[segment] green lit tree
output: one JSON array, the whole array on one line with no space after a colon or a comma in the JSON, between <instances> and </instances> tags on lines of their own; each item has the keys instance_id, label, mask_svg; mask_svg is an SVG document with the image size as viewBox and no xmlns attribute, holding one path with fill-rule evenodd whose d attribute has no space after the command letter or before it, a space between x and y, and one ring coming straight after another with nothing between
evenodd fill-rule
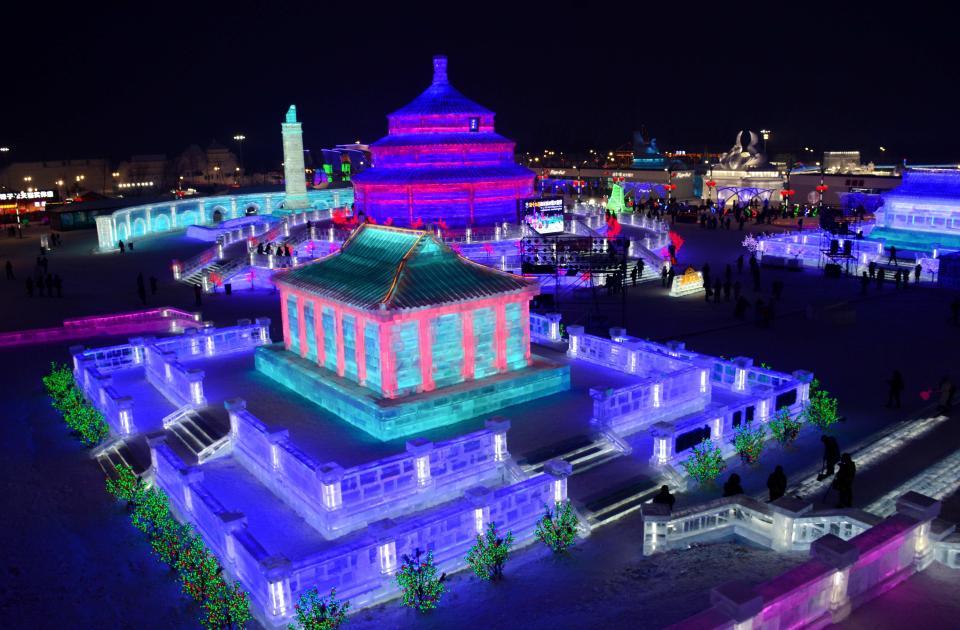
<instances>
[{"instance_id":1,"label":"green lit tree","mask_svg":"<svg viewBox=\"0 0 960 630\"><path fill-rule=\"evenodd\" d=\"M741 424L734 429L734 446L743 463L751 465L759 461L764 446L765 428L759 423L748 423L746 422Z\"/></svg>"},{"instance_id":2,"label":"green lit tree","mask_svg":"<svg viewBox=\"0 0 960 630\"><path fill-rule=\"evenodd\" d=\"M168 525L173 518L170 512L166 493L156 488L148 488L139 495L139 500L135 503L131 516L131 522L137 529L152 537L157 531Z\"/></svg>"},{"instance_id":3,"label":"green lit tree","mask_svg":"<svg viewBox=\"0 0 960 630\"><path fill-rule=\"evenodd\" d=\"M445 589L446 572L438 575L439 570L434 563L432 550L424 555L420 549L416 548L413 555L404 554L402 558L403 562L396 575L396 581L402 592L402 605L414 608L422 612L436 608Z\"/></svg>"},{"instance_id":4,"label":"green lit tree","mask_svg":"<svg viewBox=\"0 0 960 630\"><path fill-rule=\"evenodd\" d=\"M722 455L720 447L715 445L709 438L704 438L700 443L692 448L690 457L683 461L683 465L689 477L694 479L701 484L709 483L716 479L727 466Z\"/></svg>"},{"instance_id":5,"label":"green lit tree","mask_svg":"<svg viewBox=\"0 0 960 630\"><path fill-rule=\"evenodd\" d=\"M216 558L205 545L201 537L194 535L180 551L176 566L181 579L183 590L195 600L202 603L217 594L223 580L222 575L222 568Z\"/></svg>"},{"instance_id":6,"label":"green lit tree","mask_svg":"<svg viewBox=\"0 0 960 630\"><path fill-rule=\"evenodd\" d=\"M52 398L55 407L59 401L63 400L71 389L76 389L72 372L65 364L59 364L51 362L50 371L46 376L41 378L48 395Z\"/></svg>"},{"instance_id":7,"label":"green lit tree","mask_svg":"<svg viewBox=\"0 0 960 630\"><path fill-rule=\"evenodd\" d=\"M314 587L301 594L295 607L295 616L296 624L288 624L288 630L337 630L344 622L350 606L350 601L341 601L336 598L336 589L332 589L329 596L320 596L318 589Z\"/></svg>"},{"instance_id":8,"label":"green lit tree","mask_svg":"<svg viewBox=\"0 0 960 630\"><path fill-rule=\"evenodd\" d=\"M545 505L545 513L536 524L535 534L536 538L545 544L555 553L561 553L574 545L579 522L577 517L569 501L556 502L554 509Z\"/></svg>"},{"instance_id":9,"label":"green lit tree","mask_svg":"<svg viewBox=\"0 0 960 630\"><path fill-rule=\"evenodd\" d=\"M221 578L215 585L215 590L203 603L201 615L201 625L211 630L230 630L244 628L252 618L249 595L239 582L229 584Z\"/></svg>"},{"instance_id":10,"label":"green lit tree","mask_svg":"<svg viewBox=\"0 0 960 630\"><path fill-rule=\"evenodd\" d=\"M781 407L776 413L774 417L768 424L772 435L781 446L786 446L796 440L799 434L802 424L799 418L794 418L787 407Z\"/></svg>"},{"instance_id":11,"label":"green lit tree","mask_svg":"<svg viewBox=\"0 0 960 630\"><path fill-rule=\"evenodd\" d=\"M106 491L118 501L125 501L131 509L146 489L146 485L140 477L134 473L132 468L128 465L124 463L117 463L114 468L114 476L108 476L106 480Z\"/></svg>"},{"instance_id":12,"label":"green lit tree","mask_svg":"<svg viewBox=\"0 0 960 630\"><path fill-rule=\"evenodd\" d=\"M838 400L830 395L827 390L822 389L819 380L815 379L811 382L809 398L800 415L802 421L816 426L825 431L839 420L838 409Z\"/></svg>"},{"instance_id":13,"label":"green lit tree","mask_svg":"<svg viewBox=\"0 0 960 630\"><path fill-rule=\"evenodd\" d=\"M503 575L503 569L514 540L512 532L508 532L505 537L500 537L497 531L495 523L490 522L484 535L477 535L475 544L471 548L467 556L466 560L477 576L484 580L499 580Z\"/></svg>"}]
</instances>

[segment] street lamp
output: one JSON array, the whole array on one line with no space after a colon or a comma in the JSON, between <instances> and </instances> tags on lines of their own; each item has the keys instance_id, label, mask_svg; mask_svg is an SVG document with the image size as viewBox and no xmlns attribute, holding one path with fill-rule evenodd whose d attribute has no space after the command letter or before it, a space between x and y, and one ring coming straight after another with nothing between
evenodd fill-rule
<instances>
[{"instance_id":1,"label":"street lamp","mask_svg":"<svg viewBox=\"0 0 960 630\"><path fill-rule=\"evenodd\" d=\"M238 148L238 154L240 165L242 168L243 164L243 141L247 138L242 134L237 134L232 138L237 142ZM239 180L241 168L238 168L236 170L237 178L237 182L239 185Z\"/></svg>"},{"instance_id":2,"label":"street lamp","mask_svg":"<svg viewBox=\"0 0 960 630\"><path fill-rule=\"evenodd\" d=\"M10 151L10 148L6 146L2 146L1 148L0 146L0 152L5 153Z\"/></svg>"},{"instance_id":3,"label":"street lamp","mask_svg":"<svg viewBox=\"0 0 960 630\"><path fill-rule=\"evenodd\" d=\"M764 154L767 154L767 142L770 136L771 131L766 129L761 129L761 133L764 144L763 146L764 150Z\"/></svg>"}]
</instances>

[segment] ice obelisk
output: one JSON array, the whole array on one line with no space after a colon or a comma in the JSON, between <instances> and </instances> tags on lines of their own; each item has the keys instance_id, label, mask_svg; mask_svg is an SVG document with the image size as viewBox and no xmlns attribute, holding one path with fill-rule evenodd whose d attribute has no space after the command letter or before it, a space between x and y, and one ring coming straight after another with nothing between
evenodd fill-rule
<instances>
[{"instance_id":1,"label":"ice obelisk","mask_svg":"<svg viewBox=\"0 0 960 630\"><path fill-rule=\"evenodd\" d=\"M284 204L286 211L310 207L307 197L301 122L297 121L295 105L291 105L286 114L286 120L282 125L285 189L286 194Z\"/></svg>"}]
</instances>

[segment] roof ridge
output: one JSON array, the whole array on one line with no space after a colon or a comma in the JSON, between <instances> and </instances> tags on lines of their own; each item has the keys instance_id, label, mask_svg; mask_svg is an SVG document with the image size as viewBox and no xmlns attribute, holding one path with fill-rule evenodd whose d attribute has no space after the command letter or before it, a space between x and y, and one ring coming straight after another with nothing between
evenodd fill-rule
<instances>
[{"instance_id":1,"label":"roof ridge","mask_svg":"<svg viewBox=\"0 0 960 630\"><path fill-rule=\"evenodd\" d=\"M405 269L408 260L412 253L419 245L423 238L427 236L427 232L422 232L403 256L400 261L390 286L380 303L384 305L388 304L391 300L399 283L400 277Z\"/></svg>"}]
</instances>

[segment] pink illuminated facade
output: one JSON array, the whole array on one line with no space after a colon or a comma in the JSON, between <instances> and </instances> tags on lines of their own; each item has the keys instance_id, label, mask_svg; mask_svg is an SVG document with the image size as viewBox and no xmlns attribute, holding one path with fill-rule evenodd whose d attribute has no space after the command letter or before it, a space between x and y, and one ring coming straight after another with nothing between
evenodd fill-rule
<instances>
[{"instance_id":1,"label":"pink illuminated facade","mask_svg":"<svg viewBox=\"0 0 960 630\"><path fill-rule=\"evenodd\" d=\"M514 162L514 142L494 132L494 112L467 99L448 82L446 57L438 56L433 59L434 74L431 86L408 105L390 114L388 135L370 146L373 167L354 175L355 209L376 223L412 226L431 225L457 227L488 225L516 221L516 199L533 196L534 173Z\"/></svg>"},{"instance_id":2,"label":"pink illuminated facade","mask_svg":"<svg viewBox=\"0 0 960 630\"><path fill-rule=\"evenodd\" d=\"M285 349L389 400L525 368L531 364L529 329L529 300L538 293L538 286L528 280L480 266L456 254L428 233L367 224L358 229L338 254L278 276Z\"/></svg>"}]
</instances>

